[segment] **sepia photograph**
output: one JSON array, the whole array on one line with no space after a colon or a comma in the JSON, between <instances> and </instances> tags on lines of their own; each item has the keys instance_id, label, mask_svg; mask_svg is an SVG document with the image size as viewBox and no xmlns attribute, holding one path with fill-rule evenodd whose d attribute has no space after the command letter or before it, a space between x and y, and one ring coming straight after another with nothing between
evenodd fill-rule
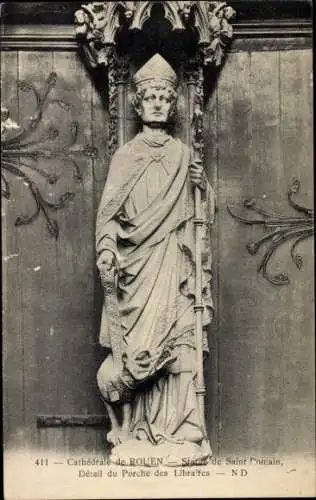
<instances>
[{"instance_id":1,"label":"sepia photograph","mask_svg":"<svg viewBox=\"0 0 316 500\"><path fill-rule=\"evenodd\" d=\"M2 335L4 500L77 500L125 498L175 498L306 497L316 495L315 438L315 407L313 93L312 1L304 0L205 1L4 2L0 3L1 53Z\"/></svg>"}]
</instances>

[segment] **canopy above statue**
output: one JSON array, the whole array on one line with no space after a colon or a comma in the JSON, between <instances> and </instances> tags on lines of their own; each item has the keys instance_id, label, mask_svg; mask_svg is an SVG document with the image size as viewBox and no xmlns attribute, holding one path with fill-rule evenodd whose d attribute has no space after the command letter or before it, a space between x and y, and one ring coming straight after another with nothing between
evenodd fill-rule
<instances>
[{"instance_id":1,"label":"canopy above statue","mask_svg":"<svg viewBox=\"0 0 316 500\"><path fill-rule=\"evenodd\" d=\"M84 5L75 14L76 32L78 39L85 47L91 65L96 67L100 64L107 64L106 50L111 46L116 46L118 35L124 30L131 32L142 32L151 17L153 9L161 7L164 19L168 22L171 32L184 32L193 34L196 41L197 50L201 51L202 58L205 65L214 64L218 67L221 63L225 47L231 39L233 34L230 22L235 17L235 12L226 2L216 1L209 2L205 1L164 1L160 2L148 1L118 1L114 2L94 2Z\"/></svg>"}]
</instances>

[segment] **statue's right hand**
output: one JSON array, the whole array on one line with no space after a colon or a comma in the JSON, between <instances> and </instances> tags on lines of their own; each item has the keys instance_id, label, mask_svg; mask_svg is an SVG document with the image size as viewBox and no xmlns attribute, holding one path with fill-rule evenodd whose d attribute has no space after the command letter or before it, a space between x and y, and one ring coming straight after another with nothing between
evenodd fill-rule
<instances>
[{"instance_id":1,"label":"statue's right hand","mask_svg":"<svg viewBox=\"0 0 316 500\"><path fill-rule=\"evenodd\" d=\"M103 269L107 271L109 271L114 267L115 263L115 256L113 252L109 250L104 250L99 257L97 263L99 270Z\"/></svg>"}]
</instances>

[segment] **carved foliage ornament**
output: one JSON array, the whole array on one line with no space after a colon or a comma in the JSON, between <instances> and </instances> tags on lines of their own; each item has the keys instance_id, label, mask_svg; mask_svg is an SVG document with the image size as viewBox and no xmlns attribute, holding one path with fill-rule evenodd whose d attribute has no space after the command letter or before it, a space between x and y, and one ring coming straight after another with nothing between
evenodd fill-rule
<instances>
[{"instance_id":1,"label":"carved foliage ornament","mask_svg":"<svg viewBox=\"0 0 316 500\"><path fill-rule=\"evenodd\" d=\"M150 17L154 1L117 1L115 2L94 2L82 5L81 9L75 12L76 35L81 43L89 64L93 67L103 64L107 66L109 47L115 45L115 37L118 30L124 25L131 30L142 30L144 24ZM173 30L197 30L199 38L198 42L203 64L219 66L221 64L225 48L232 38L233 32L230 22L235 17L235 12L226 2L216 1L166 1L158 3L163 5L165 17L171 24Z\"/></svg>"}]
</instances>

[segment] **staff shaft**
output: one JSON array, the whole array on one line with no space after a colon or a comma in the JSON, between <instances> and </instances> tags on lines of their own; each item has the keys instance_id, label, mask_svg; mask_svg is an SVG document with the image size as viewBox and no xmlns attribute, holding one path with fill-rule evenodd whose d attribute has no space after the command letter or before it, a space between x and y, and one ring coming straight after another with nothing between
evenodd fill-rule
<instances>
[{"instance_id":1,"label":"staff shaft","mask_svg":"<svg viewBox=\"0 0 316 500\"><path fill-rule=\"evenodd\" d=\"M204 433L206 433L205 428L204 398L205 396L203 358L203 311L204 307L202 301L202 250L201 246L202 242L202 228L204 221L201 212L201 192L199 187L195 187L194 193L195 201L195 217L194 221L195 227L195 247L195 273L196 279L195 288L195 303L194 307L195 315L195 335L196 357L197 368L196 391L199 407L201 420Z\"/></svg>"}]
</instances>

